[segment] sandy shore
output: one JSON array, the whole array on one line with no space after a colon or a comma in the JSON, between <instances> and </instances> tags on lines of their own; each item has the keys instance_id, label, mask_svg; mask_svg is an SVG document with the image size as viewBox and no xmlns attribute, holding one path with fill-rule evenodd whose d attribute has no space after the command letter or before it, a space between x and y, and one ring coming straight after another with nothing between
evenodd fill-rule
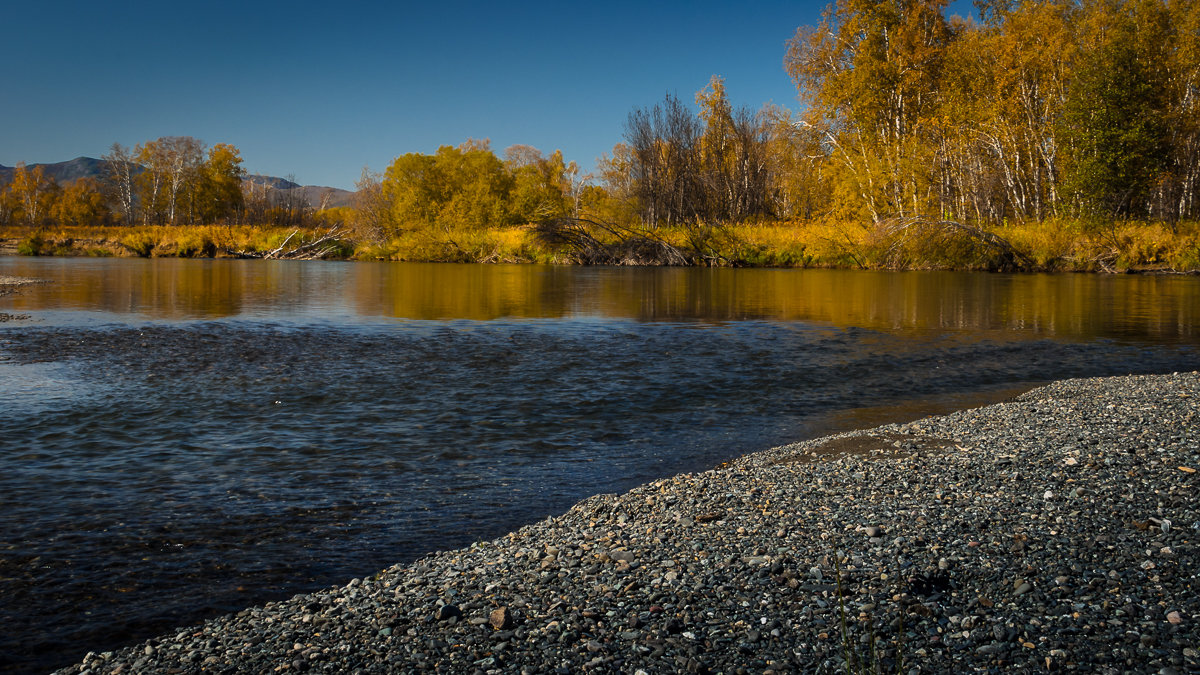
<instances>
[{"instance_id":1,"label":"sandy shore","mask_svg":"<svg viewBox=\"0 0 1200 675\"><path fill-rule=\"evenodd\" d=\"M444 552L343 585L216 619L117 651L92 653L62 673L324 672L573 673L725 673L846 672L846 661L876 663L880 672L1033 672L1166 673L1199 672L1200 540L1200 373L1064 381L1040 388L1006 403L771 449L707 471L658 480L621 495L593 496L563 514L470 548Z\"/></svg>"}]
</instances>

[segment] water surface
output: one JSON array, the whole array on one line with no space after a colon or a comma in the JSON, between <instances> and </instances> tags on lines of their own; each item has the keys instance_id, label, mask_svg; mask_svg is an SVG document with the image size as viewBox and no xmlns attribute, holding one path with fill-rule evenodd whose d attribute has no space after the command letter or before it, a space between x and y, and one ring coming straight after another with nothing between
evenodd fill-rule
<instances>
[{"instance_id":1,"label":"water surface","mask_svg":"<svg viewBox=\"0 0 1200 675\"><path fill-rule=\"evenodd\" d=\"M439 549L494 536L562 509L597 491L619 491L662 475L708 468L742 453L813 435L1001 400L1036 383L1064 377L1196 369L1200 279L1193 277L1030 276L777 270L616 269L524 266L0 258L0 274L53 279L0 301L0 311L30 318L0 324L0 621L0 667L13 671L40 671L229 610L358 577Z\"/></svg>"}]
</instances>

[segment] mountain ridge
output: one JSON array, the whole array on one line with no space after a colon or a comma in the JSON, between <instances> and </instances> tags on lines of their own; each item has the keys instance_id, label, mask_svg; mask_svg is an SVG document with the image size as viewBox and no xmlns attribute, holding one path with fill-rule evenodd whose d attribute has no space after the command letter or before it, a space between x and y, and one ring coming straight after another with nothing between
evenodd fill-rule
<instances>
[{"instance_id":1,"label":"mountain ridge","mask_svg":"<svg viewBox=\"0 0 1200 675\"><path fill-rule=\"evenodd\" d=\"M244 177L244 183L264 186L279 197L302 197L312 208L351 206L356 192L326 186L302 185L291 179L260 174L249 174ZM102 159L81 156L64 162L26 164L28 169L41 167L46 175L62 185L84 178L93 178L99 180L104 178L107 162ZM0 188L10 184L15 173L15 167L10 167L0 164Z\"/></svg>"}]
</instances>

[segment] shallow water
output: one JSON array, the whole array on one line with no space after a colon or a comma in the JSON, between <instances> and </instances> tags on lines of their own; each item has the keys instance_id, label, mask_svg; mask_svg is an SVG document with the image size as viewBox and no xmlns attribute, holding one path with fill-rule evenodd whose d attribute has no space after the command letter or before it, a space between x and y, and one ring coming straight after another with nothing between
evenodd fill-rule
<instances>
[{"instance_id":1,"label":"shallow water","mask_svg":"<svg viewBox=\"0 0 1200 675\"><path fill-rule=\"evenodd\" d=\"M748 451L823 433L998 401L1034 384L1064 377L1196 369L1200 322L1200 278L1028 276L757 270L648 270L446 265L0 259L0 274L49 278L54 282L0 300L0 311L31 317L0 324L0 626L0 668L35 672L254 603L348 580L438 549L462 546L562 510L590 494L623 490L661 475L705 469Z\"/></svg>"}]
</instances>

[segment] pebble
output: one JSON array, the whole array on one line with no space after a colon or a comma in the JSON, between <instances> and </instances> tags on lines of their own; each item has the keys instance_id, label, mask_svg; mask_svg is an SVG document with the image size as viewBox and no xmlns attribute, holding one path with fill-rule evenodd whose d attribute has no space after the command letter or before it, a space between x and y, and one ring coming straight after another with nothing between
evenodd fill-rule
<instances>
[{"instance_id":1,"label":"pebble","mask_svg":"<svg viewBox=\"0 0 1200 675\"><path fill-rule=\"evenodd\" d=\"M640 673L848 673L847 648L858 664L876 654L878 672L1200 672L1191 618L1200 613L1194 575L1199 566L1200 477L1178 468L1200 466L1200 435L1194 422L1200 397L1200 373L1059 381L997 405L811 440L747 455L708 471L663 478L619 495L597 495L556 516L466 549L441 552L332 588L220 617L103 655L91 654L59 673L282 672ZM821 451L848 439L892 451L841 456Z\"/></svg>"},{"instance_id":2,"label":"pebble","mask_svg":"<svg viewBox=\"0 0 1200 675\"><path fill-rule=\"evenodd\" d=\"M487 623L491 625L493 629L498 631L507 629L512 627L513 623L513 618L507 607L501 607L491 611L489 615Z\"/></svg>"}]
</instances>

